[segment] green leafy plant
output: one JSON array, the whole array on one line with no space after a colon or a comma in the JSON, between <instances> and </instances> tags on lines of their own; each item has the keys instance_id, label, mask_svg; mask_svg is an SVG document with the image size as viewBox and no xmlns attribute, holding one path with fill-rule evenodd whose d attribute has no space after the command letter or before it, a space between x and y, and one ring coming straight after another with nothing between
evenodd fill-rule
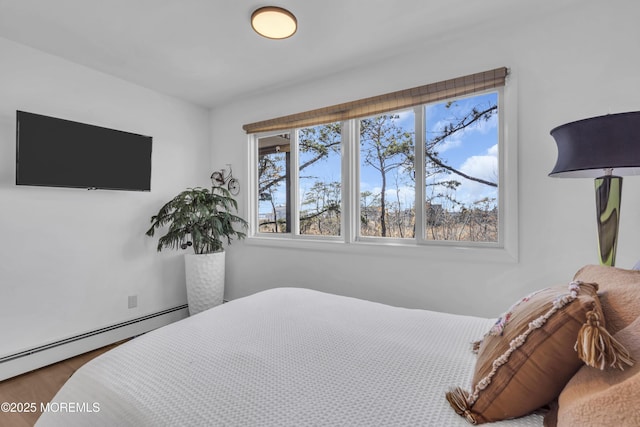
<instances>
[{"instance_id":1,"label":"green leafy plant","mask_svg":"<svg viewBox=\"0 0 640 427\"><path fill-rule=\"evenodd\" d=\"M151 217L151 226L145 235L153 237L155 230L165 226L169 226L167 233L159 239L157 248L160 252L163 248L186 249L191 246L196 254L204 254L218 252L223 250L223 241L231 243L232 238L242 239L247 236L244 231L248 224L244 219L232 213L233 210L237 211L237 203L226 189L221 187L214 187L210 189L196 187L187 189L179 194L161 208L157 214ZM240 229L234 228L236 224Z\"/></svg>"}]
</instances>

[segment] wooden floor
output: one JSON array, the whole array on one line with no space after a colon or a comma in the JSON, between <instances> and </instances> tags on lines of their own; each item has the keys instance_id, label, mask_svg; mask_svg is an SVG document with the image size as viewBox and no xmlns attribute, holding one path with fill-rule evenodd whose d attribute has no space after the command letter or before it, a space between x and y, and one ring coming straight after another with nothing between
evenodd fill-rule
<instances>
[{"instance_id":1,"label":"wooden floor","mask_svg":"<svg viewBox=\"0 0 640 427\"><path fill-rule=\"evenodd\" d=\"M32 427L41 414L40 409L40 404L49 402L72 374L80 367L92 359L120 344L120 342L109 346L89 352L61 362L0 382L0 404L6 402L15 406L19 404L35 404L37 411L15 413L0 411L0 426L7 427Z\"/></svg>"}]
</instances>

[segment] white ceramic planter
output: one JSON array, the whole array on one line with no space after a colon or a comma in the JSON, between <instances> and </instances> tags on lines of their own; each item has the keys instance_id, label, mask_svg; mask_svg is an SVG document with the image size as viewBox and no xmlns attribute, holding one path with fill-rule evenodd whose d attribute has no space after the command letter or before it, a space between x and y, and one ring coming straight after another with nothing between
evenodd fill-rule
<instances>
[{"instance_id":1,"label":"white ceramic planter","mask_svg":"<svg viewBox=\"0 0 640 427\"><path fill-rule=\"evenodd\" d=\"M221 304L223 300L224 291L225 269L225 251L211 254L185 254L185 271L188 303L190 316L192 315Z\"/></svg>"}]
</instances>

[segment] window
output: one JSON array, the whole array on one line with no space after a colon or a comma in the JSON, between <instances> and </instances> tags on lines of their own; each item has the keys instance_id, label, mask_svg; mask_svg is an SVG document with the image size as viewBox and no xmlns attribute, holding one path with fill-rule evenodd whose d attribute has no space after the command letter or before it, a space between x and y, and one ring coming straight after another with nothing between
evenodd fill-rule
<instances>
[{"instance_id":1,"label":"window","mask_svg":"<svg viewBox=\"0 0 640 427\"><path fill-rule=\"evenodd\" d=\"M459 246L505 247L505 229L514 234L515 220L505 228L506 211L514 212L504 200L515 199L513 182L508 192L504 190L505 159L515 159L514 154L504 155L503 87L507 69L498 69L504 74L493 86L467 89L461 95L432 97L433 84L423 91L429 95L398 109L391 109L389 105L400 105L396 101L384 106L379 113L363 114L374 109L358 101L321 110L322 117L315 117L315 111L245 126L251 136L254 169L252 173L254 185L252 199L253 235L266 237L273 235L295 239L337 240L352 243L363 241L383 244L387 242L425 245L447 243ZM337 117L341 120L326 122L326 117Z\"/></svg>"},{"instance_id":2,"label":"window","mask_svg":"<svg viewBox=\"0 0 640 427\"><path fill-rule=\"evenodd\" d=\"M371 237L415 238L415 179L413 174L414 166L415 114L413 110L405 110L397 113L380 115L359 120L360 198L360 237Z\"/></svg>"},{"instance_id":3,"label":"window","mask_svg":"<svg viewBox=\"0 0 640 427\"><path fill-rule=\"evenodd\" d=\"M258 142L258 216L259 232L270 233L287 233L291 231L291 218L289 198L290 190L290 170L291 166L290 155L291 151L290 134L286 133L262 138Z\"/></svg>"},{"instance_id":4,"label":"window","mask_svg":"<svg viewBox=\"0 0 640 427\"><path fill-rule=\"evenodd\" d=\"M341 226L341 123L334 123L294 130L290 132L259 137L257 145L258 155L257 160L258 233L290 233L295 229L298 234L312 236L340 236ZM298 183L296 192L292 191L294 181ZM293 203L292 198L298 199L300 203ZM293 213L290 206L297 206ZM293 143L290 135L294 136Z\"/></svg>"},{"instance_id":5,"label":"window","mask_svg":"<svg viewBox=\"0 0 640 427\"><path fill-rule=\"evenodd\" d=\"M335 236L341 235L341 190L342 186L341 175L341 123L332 123L325 125L300 129L298 133L299 161L299 234L304 235Z\"/></svg>"},{"instance_id":6,"label":"window","mask_svg":"<svg viewBox=\"0 0 640 427\"><path fill-rule=\"evenodd\" d=\"M499 135L498 92L491 93L427 105L425 111L425 240L440 240L498 242L498 227Z\"/></svg>"}]
</instances>

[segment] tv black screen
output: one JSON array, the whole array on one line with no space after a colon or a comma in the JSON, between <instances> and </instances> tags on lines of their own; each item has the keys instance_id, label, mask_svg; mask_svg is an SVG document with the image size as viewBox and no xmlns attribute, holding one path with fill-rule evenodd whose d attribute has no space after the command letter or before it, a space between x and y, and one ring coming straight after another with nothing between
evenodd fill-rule
<instances>
[{"instance_id":1,"label":"tv black screen","mask_svg":"<svg viewBox=\"0 0 640 427\"><path fill-rule=\"evenodd\" d=\"M143 191L150 191L151 169L152 137L21 111L17 112L16 184L21 185Z\"/></svg>"}]
</instances>

